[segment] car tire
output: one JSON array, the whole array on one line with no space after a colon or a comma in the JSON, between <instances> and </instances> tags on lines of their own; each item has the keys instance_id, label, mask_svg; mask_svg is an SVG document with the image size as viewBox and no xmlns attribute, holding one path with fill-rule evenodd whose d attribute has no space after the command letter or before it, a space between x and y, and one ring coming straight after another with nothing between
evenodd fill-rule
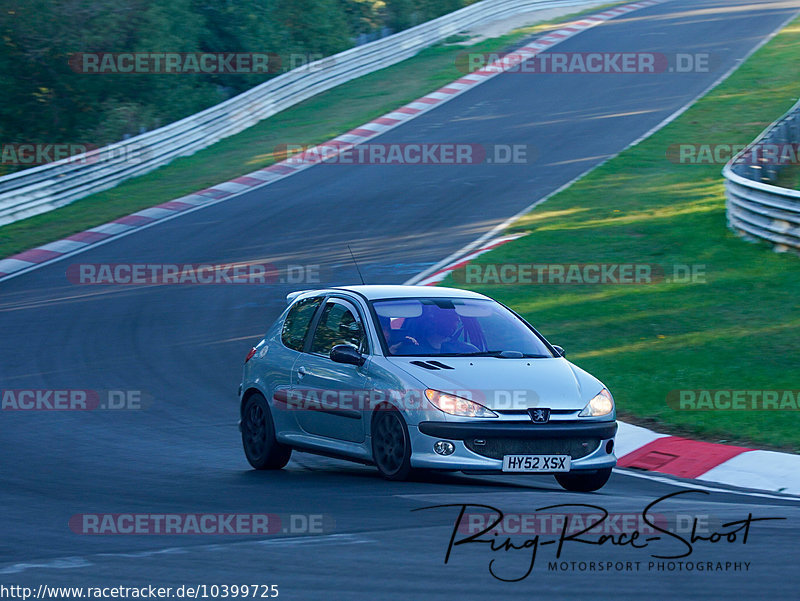
<instances>
[{"instance_id":1,"label":"car tire","mask_svg":"<svg viewBox=\"0 0 800 601\"><path fill-rule=\"evenodd\" d=\"M288 462L291 456L292 449L277 442L274 425L269 407L263 395L257 393L252 395L247 399L242 414L242 425L241 429L243 446L246 457L251 466L258 470L275 470L283 468Z\"/></svg>"},{"instance_id":2,"label":"car tire","mask_svg":"<svg viewBox=\"0 0 800 601\"><path fill-rule=\"evenodd\" d=\"M556 474L555 477L558 482L564 489L574 492L590 492L595 491L603 487L609 479L612 472L611 468L589 471L578 471Z\"/></svg>"},{"instance_id":3,"label":"car tire","mask_svg":"<svg viewBox=\"0 0 800 601\"><path fill-rule=\"evenodd\" d=\"M401 413L395 408L384 407L380 407L374 412L371 424L371 436L373 460L380 474L389 481L403 481L410 477L413 471L410 464L411 448L407 425Z\"/></svg>"}]
</instances>

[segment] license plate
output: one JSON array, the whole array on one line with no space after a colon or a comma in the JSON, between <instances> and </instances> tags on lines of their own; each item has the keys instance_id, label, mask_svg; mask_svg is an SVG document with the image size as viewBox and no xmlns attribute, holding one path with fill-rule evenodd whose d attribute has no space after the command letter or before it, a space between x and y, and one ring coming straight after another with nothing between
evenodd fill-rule
<instances>
[{"instance_id":1,"label":"license plate","mask_svg":"<svg viewBox=\"0 0 800 601\"><path fill-rule=\"evenodd\" d=\"M504 455L502 472L566 472L570 470L571 458L569 455Z\"/></svg>"}]
</instances>

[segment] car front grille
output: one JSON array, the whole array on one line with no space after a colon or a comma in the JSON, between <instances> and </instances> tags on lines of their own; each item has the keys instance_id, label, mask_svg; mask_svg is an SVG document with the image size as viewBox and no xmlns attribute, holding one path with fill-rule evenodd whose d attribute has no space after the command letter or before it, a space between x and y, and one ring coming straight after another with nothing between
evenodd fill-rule
<instances>
[{"instance_id":1,"label":"car front grille","mask_svg":"<svg viewBox=\"0 0 800 601\"><path fill-rule=\"evenodd\" d=\"M516 438L476 438L463 441L467 448L476 453L485 457L496 459L502 459L504 455L522 454L527 455L538 455L542 454L555 455L568 455L573 459L579 459L588 455L597 450L601 441L597 438L538 438L534 439Z\"/></svg>"}]
</instances>

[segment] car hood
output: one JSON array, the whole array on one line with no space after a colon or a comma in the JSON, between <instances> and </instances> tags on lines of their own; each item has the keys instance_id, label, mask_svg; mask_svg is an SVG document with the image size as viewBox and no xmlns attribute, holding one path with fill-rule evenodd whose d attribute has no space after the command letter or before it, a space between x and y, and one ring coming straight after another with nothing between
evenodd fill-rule
<instances>
[{"instance_id":1,"label":"car hood","mask_svg":"<svg viewBox=\"0 0 800 601\"><path fill-rule=\"evenodd\" d=\"M580 410L604 387L600 381L563 358L531 359L510 359L490 357L388 357L387 361L392 365L401 369L422 383L424 387L472 399L491 409L502 410L517 410L539 407L566 410Z\"/></svg>"}]
</instances>

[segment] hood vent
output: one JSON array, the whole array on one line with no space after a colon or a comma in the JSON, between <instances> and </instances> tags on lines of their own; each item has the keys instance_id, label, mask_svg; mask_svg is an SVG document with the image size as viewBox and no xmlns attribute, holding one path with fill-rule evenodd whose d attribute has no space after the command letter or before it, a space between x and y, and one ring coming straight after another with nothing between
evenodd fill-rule
<instances>
[{"instance_id":1,"label":"hood vent","mask_svg":"<svg viewBox=\"0 0 800 601\"><path fill-rule=\"evenodd\" d=\"M417 366L430 370L438 370L441 369L434 365L431 365L423 361L417 361L411 361L410 363Z\"/></svg>"},{"instance_id":2,"label":"hood vent","mask_svg":"<svg viewBox=\"0 0 800 601\"><path fill-rule=\"evenodd\" d=\"M427 362L430 364L436 366L442 369L450 370L454 369L453 367L445 364L441 362L433 360Z\"/></svg>"},{"instance_id":3,"label":"hood vent","mask_svg":"<svg viewBox=\"0 0 800 601\"><path fill-rule=\"evenodd\" d=\"M410 362L410 364L430 370L441 370L439 369L449 370L454 369L453 367L440 362L431 360L426 362L424 361L415 360Z\"/></svg>"}]
</instances>

